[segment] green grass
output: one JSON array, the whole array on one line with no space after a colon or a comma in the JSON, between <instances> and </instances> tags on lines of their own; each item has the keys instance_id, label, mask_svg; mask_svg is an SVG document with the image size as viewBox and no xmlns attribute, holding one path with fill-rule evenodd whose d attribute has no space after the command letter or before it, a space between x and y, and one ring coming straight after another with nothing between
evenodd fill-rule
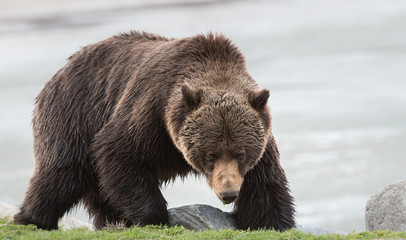
<instances>
[{"instance_id":1,"label":"green grass","mask_svg":"<svg viewBox=\"0 0 406 240\"><path fill-rule=\"evenodd\" d=\"M351 233L345 236L343 235L331 234L319 236L303 233L297 230L291 230L284 232L280 232L268 230L252 231L214 230L199 232L191 231L181 227L152 226L142 227L134 227L126 229L105 229L101 231L90 231L83 228L67 230L66 231L60 230L48 231L40 230L32 225L27 226L15 225L6 218L0 219L0 239L318 239L322 240L327 239L399 239L401 238L406 239L406 232L393 232L387 231L371 232Z\"/></svg>"}]
</instances>

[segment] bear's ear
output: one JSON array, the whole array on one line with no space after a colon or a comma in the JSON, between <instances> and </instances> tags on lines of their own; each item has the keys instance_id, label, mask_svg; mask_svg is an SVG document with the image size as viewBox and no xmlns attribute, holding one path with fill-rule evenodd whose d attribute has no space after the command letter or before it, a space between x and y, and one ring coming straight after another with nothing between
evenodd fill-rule
<instances>
[{"instance_id":1,"label":"bear's ear","mask_svg":"<svg viewBox=\"0 0 406 240\"><path fill-rule=\"evenodd\" d=\"M184 83L181 89L183 97L183 100L187 106L191 109L192 109L196 108L199 104L201 99L200 92L195 90L191 88L188 84Z\"/></svg>"},{"instance_id":2,"label":"bear's ear","mask_svg":"<svg viewBox=\"0 0 406 240\"><path fill-rule=\"evenodd\" d=\"M266 89L264 89L260 91L255 91L250 93L249 97L249 101L252 107L257 110L261 110L266 106L268 99L270 95L269 91Z\"/></svg>"}]
</instances>

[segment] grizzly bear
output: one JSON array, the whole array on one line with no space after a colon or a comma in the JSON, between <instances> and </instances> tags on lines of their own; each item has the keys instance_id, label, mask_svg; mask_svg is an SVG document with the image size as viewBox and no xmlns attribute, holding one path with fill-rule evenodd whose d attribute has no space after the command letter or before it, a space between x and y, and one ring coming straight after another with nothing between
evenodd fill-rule
<instances>
[{"instance_id":1,"label":"grizzly bear","mask_svg":"<svg viewBox=\"0 0 406 240\"><path fill-rule=\"evenodd\" d=\"M111 223L122 222L128 225L168 224L167 204L160 190L162 184L191 173L204 176L220 200L226 204L234 202L233 216L239 229L269 229L284 230L294 227L294 206L284 171L280 166L278 149L271 131L271 117L267 103L270 91L260 88L246 70L245 59L237 47L228 39L220 34L197 35L189 38L174 39L148 33L128 32L85 47L70 57L68 62L45 86L37 98L33 118L35 169L19 213L13 217L16 224L34 224L40 228L49 230L58 228L58 219L81 201L94 221L95 228L100 229Z\"/></svg>"}]
</instances>

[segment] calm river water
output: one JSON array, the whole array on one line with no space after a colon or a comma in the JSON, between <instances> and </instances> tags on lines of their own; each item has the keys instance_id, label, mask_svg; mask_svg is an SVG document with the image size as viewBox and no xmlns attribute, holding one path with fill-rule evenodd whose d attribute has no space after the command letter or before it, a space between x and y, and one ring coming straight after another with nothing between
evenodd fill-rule
<instances>
[{"instance_id":1,"label":"calm river water","mask_svg":"<svg viewBox=\"0 0 406 240\"><path fill-rule=\"evenodd\" d=\"M20 204L33 169L31 119L34 99L47 80L66 63L66 59L82 46L101 40L119 32L138 29L173 37L182 37L212 31L225 33L240 47L246 57L249 71L261 85L271 91L270 104L273 116L273 131L280 148L282 164L286 171L297 206L297 220L301 224L343 231L364 231L364 214L366 202L371 195L389 183L406 178L406 2L402 0L359 0L225 1L204 0L138 1L120 0L116 1L76 0L63 1L39 0L1 0L0 5L0 201L14 205ZM163 189L170 207L199 203L208 204L227 210L208 187L204 179L189 178L185 182L177 181ZM87 221L87 215L80 209L71 214Z\"/></svg>"}]
</instances>

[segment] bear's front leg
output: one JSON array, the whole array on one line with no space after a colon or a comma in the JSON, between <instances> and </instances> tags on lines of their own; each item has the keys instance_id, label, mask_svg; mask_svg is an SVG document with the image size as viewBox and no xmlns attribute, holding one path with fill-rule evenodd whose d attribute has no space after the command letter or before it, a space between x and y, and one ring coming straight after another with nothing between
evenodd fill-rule
<instances>
[{"instance_id":1,"label":"bear's front leg","mask_svg":"<svg viewBox=\"0 0 406 240\"><path fill-rule=\"evenodd\" d=\"M118 135L117 131L113 131L114 126L108 126L96 135L92 148L93 154L93 162L98 176L100 191L104 201L108 202L115 212L121 213L119 219L126 222L126 225L138 225L143 226L153 224L168 224L168 214L166 202L161 193L159 187L159 183L152 164L146 161L147 156L142 156L142 151L140 146L132 140L133 138L128 136Z\"/></svg>"},{"instance_id":2,"label":"bear's front leg","mask_svg":"<svg viewBox=\"0 0 406 240\"><path fill-rule=\"evenodd\" d=\"M287 180L284 172L279 163L279 155L274 138L271 136L264 153L257 165L246 174L232 213L239 229L273 229L283 231L291 228L295 226L294 213L294 208L293 199L290 193Z\"/></svg>"},{"instance_id":3,"label":"bear's front leg","mask_svg":"<svg viewBox=\"0 0 406 240\"><path fill-rule=\"evenodd\" d=\"M163 224L168 224L168 215L166 202L160 191L156 177L152 175L151 170L147 167L136 167L122 166L126 169L117 169L117 166L106 165L104 163L99 172L100 176L100 184L103 195L112 206L122 214L122 218L126 223L128 225L138 225L143 226L152 224L156 225Z\"/></svg>"}]
</instances>

